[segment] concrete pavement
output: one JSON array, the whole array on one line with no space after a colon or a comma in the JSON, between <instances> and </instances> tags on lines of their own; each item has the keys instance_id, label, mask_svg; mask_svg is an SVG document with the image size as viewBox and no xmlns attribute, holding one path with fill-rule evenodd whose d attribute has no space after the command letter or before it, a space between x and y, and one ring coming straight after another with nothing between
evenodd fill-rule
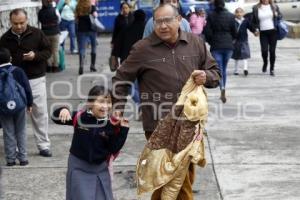
<instances>
[{"instance_id":1,"label":"concrete pavement","mask_svg":"<svg viewBox=\"0 0 300 200\"><path fill-rule=\"evenodd\" d=\"M229 63L227 92L228 102L223 105L219 99L219 89L208 90L210 109L210 113L207 128L209 134L205 141L208 164L205 168L197 168L197 178L194 187L194 196L196 200L296 200L300 199L300 104L300 62L298 58L300 51L300 39L285 39L278 42L275 78L261 72L262 61L260 55L258 38L250 37L250 45L252 57L249 61L249 73L248 77L233 75L233 62ZM2 172L1 182L2 198L6 200L60 200L65 199L65 177L68 152L72 135L72 127L57 126L50 121L49 133L52 145L53 158L43 158L39 156L35 145L30 123L28 123L28 151L30 164L25 167L6 167L3 150L2 130L1 129L0 149ZM90 87L96 83L110 83L110 78L112 74L109 70L107 63L110 51L109 44L110 38L102 35L99 39L97 59L97 67L100 73L88 73L89 68L86 64L85 75L78 79L78 56L66 54L67 69L61 73L47 74L48 107L50 113L54 105L61 105L70 104L76 108L80 102L84 102L84 98ZM137 121L132 121L130 133L121 154L114 163L114 174L113 189L116 200L132 200L137 199L134 178L137 158L145 143L141 123ZM150 199L148 194L140 199Z\"/></svg>"}]
</instances>

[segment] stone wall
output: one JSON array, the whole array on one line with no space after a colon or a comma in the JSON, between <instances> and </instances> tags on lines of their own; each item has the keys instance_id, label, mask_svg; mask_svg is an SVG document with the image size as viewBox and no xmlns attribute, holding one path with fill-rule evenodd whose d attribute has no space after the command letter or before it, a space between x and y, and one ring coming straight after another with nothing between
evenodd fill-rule
<instances>
[{"instance_id":1,"label":"stone wall","mask_svg":"<svg viewBox=\"0 0 300 200\"><path fill-rule=\"evenodd\" d=\"M12 3L10 0L9 3L1 2L0 7L0 36L11 27L10 23L9 16L10 11L16 8L23 8L27 11L28 15L28 20L29 24L33 26L38 27L38 23L37 14L41 6L41 3L39 2L31 2L19 1L19 3Z\"/></svg>"}]
</instances>

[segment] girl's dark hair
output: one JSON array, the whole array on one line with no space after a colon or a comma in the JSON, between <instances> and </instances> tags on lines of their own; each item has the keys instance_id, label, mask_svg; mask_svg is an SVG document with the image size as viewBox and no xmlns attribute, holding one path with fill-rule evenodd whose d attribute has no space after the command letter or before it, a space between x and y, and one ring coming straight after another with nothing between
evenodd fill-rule
<instances>
[{"instance_id":1,"label":"girl's dark hair","mask_svg":"<svg viewBox=\"0 0 300 200\"><path fill-rule=\"evenodd\" d=\"M164 0L160 0L160 5L164 4ZM176 1L179 3L179 0Z\"/></svg>"},{"instance_id":2,"label":"girl's dark hair","mask_svg":"<svg viewBox=\"0 0 300 200\"><path fill-rule=\"evenodd\" d=\"M88 97L87 102L91 103L95 101L96 100L98 96L102 95L107 96L111 96L111 91L108 89L100 85L95 85L95 86L91 88L88 94Z\"/></svg>"},{"instance_id":3,"label":"girl's dark hair","mask_svg":"<svg viewBox=\"0 0 300 200\"><path fill-rule=\"evenodd\" d=\"M127 2L122 2L120 5L120 10L122 10L123 5L126 5L124 4L128 5L129 9L131 7L129 3Z\"/></svg>"},{"instance_id":4,"label":"girl's dark hair","mask_svg":"<svg viewBox=\"0 0 300 200\"><path fill-rule=\"evenodd\" d=\"M10 62L11 56L10 51L8 49L4 48L0 48L0 64L2 64Z\"/></svg>"},{"instance_id":5,"label":"girl's dark hair","mask_svg":"<svg viewBox=\"0 0 300 200\"><path fill-rule=\"evenodd\" d=\"M225 8L225 1L223 0L214 0L214 4L216 12L219 12L224 10Z\"/></svg>"}]
</instances>

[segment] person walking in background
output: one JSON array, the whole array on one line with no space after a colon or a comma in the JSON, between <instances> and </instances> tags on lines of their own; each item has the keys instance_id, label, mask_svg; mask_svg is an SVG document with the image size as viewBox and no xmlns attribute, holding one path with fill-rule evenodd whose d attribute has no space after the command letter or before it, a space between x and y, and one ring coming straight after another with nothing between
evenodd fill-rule
<instances>
[{"instance_id":1,"label":"person walking in background","mask_svg":"<svg viewBox=\"0 0 300 200\"><path fill-rule=\"evenodd\" d=\"M47 99L46 80L45 76L47 64L47 60L51 55L51 48L48 40L42 31L29 25L28 24L27 12L23 9L18 8L11 11L10 16L11 28L3 34L0 40L0 46L9 49L12 57L11 63L15 66L21 67L25 72L29 80L30 86L32 90L33 98L32 112L30 116L32 121L34 135L38 150L40 155L46 157L51 157L52 155L50 148L50 141L48 135L48 120Z\"/></svg>"},{"instance_id":2,"label":"person walking in background","mask_svg":"<svg viewBox=\"0 0 300 200\"><path fill-rule=\"evenodd\" d=\"M248 18L244 18L244 14L245 14L243 9L239 7L235 11L235 18L237 30L237 37L234 41L234 49L232 57L235 61L234 70L234 75L239 75L238 69L239 67L240 62L242 62L244 67L244 75L247 76L248 74L248 63L247 59L251 58L250 57L250 50L248 42L248 35L247 30L254 32Z\"/></svg>"},{"instance_id":3,"label":"person walking in background","mask_svg":"<svg viewBox=\"0 0 300 200\"><path fill-rule=\"evenodd\" d=\"M174 6L178 9L179 15L181 16L180 27L180 28L182 31L191 32L191 29L188 21L184 18L182 18L180 11L180 7L179 0L160 0L160 4L158 5L169 4L170 4ZM155 28L154 23L153 17L151 17L147 22L145 28L143 36L143 38L145 38L151 35Z\"/></svg>"},{"instance_id":4,"label":"person walking in background","mask_svg":"<svg viewBox=\"0 0 300 200\"><path fill-rule=\"evenodd\" d=\"M119 152L126 140L129 128L128 121L123 118L121 119L117 119L111 116L111 99L110 92L102 86L96 85L89 92L86 107L80 111L71 111L67 108L63 107L55 110L52 116L52 119L55 123L63 125L69 125L74 127L74 131L68 162L68 166L66 180L66 200L113 200L113 196L111 184L111 179L108 167L108 159Z\"/></svg>"},{"instance_id":5,"label":"person walking in background","mask_svg":"<svg viewBox=\"0 0 300 200\"><path fill-rule=\"evenodd\" d=\"M78 49L76 47L76 40L75 21L75 10L77 3L77 1L75 0L62 0L58 3L57 7L61 14L61 20L60 27L60 31L63 31L67 30L69 35L70 41L70 53L72 54L76 54L78 53ZM63 48L64 46L64 41L62 44Z\"/></svg>"},{"instance_id":6,"label":"person walking in background","mask_svg":"<svg viewBox=\"0 0 300 200\"><path fill-rule=\"evenodd\" d=\"M43 0L42 3L42 8L38 13L38 19L41 24L41 28L44 33L49 41L50 42L51 50L51 56L48 60L48 63L47 72L52 72L57 73L55 72L60 72L59 67L59 33L60 35L59 25L60 17L58 12L54 6L53 8L53 0Z\"/></svg>"},{"instance_id":7,"label":"person walking in background","mask_svg":"<svg viewBox=\"0 0 300 200\"><path fill-rule=\"evenodd\" d=\"M129 3L125 2L122 2L120 6L120 11L119 15L115 18L114 22L114 26L113 30L111 44L112 46L112 48L114 44L115 46L116 40L118 36L125 28L131 24L133 20L133 16L130 10L130 6Z\"/></svg>"},{"instance_id":8,"label":"person walking in background","mask_svg":"<svg viewBox=\"0 0 300 200\"><path fill-rule=\"evenodd\" d=\"M89 41L91 45L91 59L90 70L91 72L95 72L97 71L95 67L96 57L96 49L97 43L96 39L97 35L96 31L92 29L91 24L90 18L90 14L94 16L92 17L97 17L97 14L96 7L92 5L90 0L78 0L78 3L76 7L75 12L76 20L78 25L77 38L78 36L79 57L79 75L83 74L84 65L86 50L86 45L87 45Z\"/></svg>"},{"instance_id":9,"label":"person walking in background","mask_svg":"<svg viewBox=\"0 0 300 200\"><path fill-rule=\"evenodd\" d=\"M192 12L191 16L189 21L192 33L195 33L193 34L203 37L201 36L205 25L206 25L206 14L204 9L201 9L195 8L195 12Z\"/></svg>"},{"instance_id":10,"label":"person walking in background","mask_svg":"<svg viewBox=\"0 0 300 200\"><path fill-rule=\"evenodd\" d=\"M12 166L16 165L15 159L18 159L20 166L24 166L29 164L27 157L26 142L26 107L27 105L27 111L30 113L32 109L33 100L32 93L28 79L25 73L21 68L12 66L11 62L11 56L9 50L5 48L0 48L0 69L1 79L6 79L1 81L7 81L9 77L2 76L3 72L6 73L11 71L14 79L24 90L27 104L24 108L16 111L16 113L9 115L6 113L0 113L0 123L2 124L3 128L4 149L5 151L7 166ZM3 110L1 107L1 111Z\"/></svg>"},{"instance_id":11,"label":"person walking in background","mask_svg":"<svg viewBox=\"0 0 300 200\"><path fill-rule=\"evenodd\" d=\"M113 59L115 63L113 64L115 65L119 66L118 59L119 57L121 64L128 56L132 46L143 37L143 31L144 33L146 15L144 11L142 10L136 10L133 15L134 15L134 19L133 23L123 30L119 35L116 40L117 41L113 47L112 53ZM140 102L138 89L138 85L135 81L134 88L132 88L133 99L138 105Z\"/></svg>"},{"instance_id":12,"label":"person walking in background","mask_svg":"<svg viewBox=\"0 0 300 200\"><path fill-rule=\"evenodd\" d=\"M259 34L261 49L261 53L263 60L263 64L262 71L264 74L267 70L268 62L268 51L270 55L270 74L271 76L275 76L275 71L274 73L276 55L277 35L275 23L275 22L278 18L282 18L280 11L278 6L274 4L272 0L260 0L258 4L253 7L253 18L252 22L255 29L255 35L258 36Z\"/></svg>"},{"instance_id":13,"label":"person walking in background","mask_svg":"<svg viewBox=\"0 0 300 200\"><path fill-rule=\"evenodd\" d=\"M214 10L210 13L208 15L207 19L207 23L204 30L205 36L206 41L210 44L210 50L213 56L217 62L221 71L222 78L220 82L221 96L220 98L223 103L226 103L226 96L225 92L227 76L227 64L233 53L234 46L233 45L233 41L237 35L237 31L235 23L235 16L225 9L225 4L224 0L214 0Z\"/></svg>"}]
</instances>

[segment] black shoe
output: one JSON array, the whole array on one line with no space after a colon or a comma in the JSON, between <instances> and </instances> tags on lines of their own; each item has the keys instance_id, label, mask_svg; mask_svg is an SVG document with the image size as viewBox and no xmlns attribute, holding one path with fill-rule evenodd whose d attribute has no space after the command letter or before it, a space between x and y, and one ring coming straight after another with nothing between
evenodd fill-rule
<instances>
[{"instance_id":1,"label":"black shoe","mask_svg":"<svg viewBox=\"0 0 300 200\"><path fill-rule=\"evenodd\" d=\"M270 71L270 76L275 76L275 75L274 71Z\"/></svg>"},{"instance_id":2,"label":"black shoe","mask_svg":"<svg viewBox=\"0 0 300 200\"><path fill-rule=\"evenodd\" d=\"M234 75L239 75L239 73L238 72L234 72Z\"/></svg>"},{"instance_id":3,"label":"black shoe","mask_svg":"<svg viewBox=\"0 0 300 200\"><path fill-rule=\"evenodd\" d=\"M52 70L53 73L56 73L61 72L60 68L58 67L53 67Z\"/></svg>"},{"instance_id":4,"label":"black shoe","mask_svg":"<svg viewBox=\"0 0 300 200\"><path fill-rule=\"evenodd\" d=\"M221 97L220 98L223 103L226 103L227 99L226 98L225 89L222 89L221 92Z\"/></svg>"},{"instance_id":5,"label":"black shoe","mask_svg":"<svg viewBox=\"0 0 300 200\"><path fill-rule=\"evenodd\" d=\"M47 66L46 71L47 73L51 73L52 71L52 67L51 66Z\"/></svg>"},{"instance_id":6,"label":"black shoe","mask_svg":"<svg viewBox=\"0 0 300 200\"><path fill-rule=\"evenodd\" d=\"M79 73L78 71L79 75L81 75L83 74L83 68L81 66L79 69Z\"/></svg>"},{"instance_id":7,"label":"black shoe","mask_svg":"<svg viewBox=\"0 0 300 200\"><path fill-rule=\"evenodd\" d=\"M263 65L262 70L262 71L264 74L267 70L267 65Z\"/></svg>"},{"instance_id":8,"label":"black shoe","mask_svg":"<svg viewBox=\"0 0 300 200\"><path fill-rule=\"evenodd\" d=\"M7 162L6 166L12 166L16 165L16 162L14 161L12 162Z\"/></svg>"},{"instance_id":9,"label":"black shoe","mask_svg":"<svg viewBox=\"0 0 300 200\"><path fill-rule=\"evenodd\" d=\"M25 161L20 161L20 166L25 166L29 164L29 161L27 160L23 160Z\"/></svg>"},{"instance_id":10,"label":"black shoe","mask_svg":"<svg viewBox=\"0 0 300 200\"><path fill-rule=\"evenodd\" d=\"M94 67L90 67L90 72L97 72L97 69Z\"/></svg>"},{"instance_id":11,"label":"black shoe","mask_svg":"<svg viewBox=\"0 0 300 200\"><path fill-rule=\"evenodd\" d=\"M46 150L40 150L39 155L43 156L44 157L52 157L52 154L50 150L48 149L44 149Z\"/></svg>"},{"instance_id":12,"label":"black shoe","mask_svg":"<svg viewBox=\"0 0 300 200\"><path fill-rule=\"evenodd\" d=\"M248 74L248 70L244 70L244 75L247 76Z\"/></svg>"}]
</instances>

